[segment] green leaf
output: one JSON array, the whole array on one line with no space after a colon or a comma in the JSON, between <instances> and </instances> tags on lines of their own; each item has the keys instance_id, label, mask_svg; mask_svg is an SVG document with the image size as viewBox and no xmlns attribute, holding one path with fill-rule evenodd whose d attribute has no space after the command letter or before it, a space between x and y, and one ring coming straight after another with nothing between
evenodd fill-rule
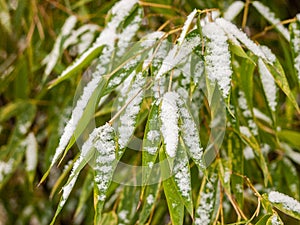
<instances>
[{"instance_id":1,"label":"green leaf","mask_svg":"<svg viewBox=\"0 0 300 225\"><path fill-rule=\"evenodd\" d=\"M151 184L146 187L144 192L143 199L142 210L139 215L138 224L142 225L145 224L149 216L153 213L155 205L156 205L155 203L157 200L159 192L160 182L158 181L155 183ZM160 174L156 174L154 175L160 176ZM155 180L157 180L156 178Z\"/></svg>"},{"instance_id":2,"label":"green leaf","mask_svg":"<svg viewBox=\"0 0 300 225\"><path fill-rule=\"evenodd\" d=\"M266 224L268 220L271 216L272 215L269 214L265 215L259 219L259 221L254 225L266 225Z\"/></svg>"},{"instance_id":3,"label":"green leaf","mask_svg":"<svg viewBox=\"0 0 300 225\"><path fill-rule=\"evenodd\" d=\"M88 171L81 189L80 195L77 207L75 211L74 218L78 217L80 212L82 211L84 207L87 202L88 198L91 196L94 184L93 178L93 174L91 170L88 170Z\"/></svg>"},{"instance_id":4,"label":"green leaf","mask_svg":"<svg viewBox=\"0 0 300 225\"><path fill-rule=\"evenodd\" d=\"M274 212L272 216L269 217L266 223L266 225L275 225L273 224L278 225L284 225L284 224L276 212Z\"/></svg>"},{"instance_id":5,"label":"green leaf","mask_svg":"<svg viewBox=\"0 0 300 225\"><path fill-rule=\"evenodd\" d=\"M228 44L229 42L229 47L231 52L236 55L242 58L247 59L244 64L247 66L252 67L254 67L256 64L253 60L244 50L240 45L236 43L229 39ZM243 76L244 76L248 77L247 76L243 74ZM251 63L248 62L250 61Z\"/></svg>"},{"instance_id":6,"label":"green leaf","mask_svg":"<svg viewBox=\"0 0 300 225\"><path fill-rule=\"evenodd\" d=\"M133 183L130 185L126 185L123 190L123 191L120 195L120 200L117 211L118 219L118 224L125 224L127 225L132 224L136 216L136 209L139 201L139 197L138 193L137 186L134 186Z\"/></svg>"},{"instance_id":7,"label":"green leaf","mask_svg":"<svg viewBox=\"0 0 300 225\"><path fill-rule=\"evenodd\" d=\"M290 88L284 71L278 59L276 59L275 63L272 65L268 63L265 62L265 64L268 69L273 76L277 84L286 95L298 112L300 112L299 107L292 92Z\"/></svg>"},{"instance_id":8,"label":"green leaf","mask_svg":"<svg viewBox=\"0 0 300 225\"><path fill-rule=\"evenodd\" d=\"M104 29L91 48L90 48L77 59L74 62L74 63L64 70L62 74L55 80L51 82L50 88L56 85L62 81L68 78L79 71L85 66L90 64L92 60L94 60L102 51L105 45L107 50L104 53L106 59L111 55L114 45L119 37L123 41L122 30L120 27L132 13L136 12L135 8L137 4L137 1L132 1L127 3L123 0L115 4L111 10L109 14L110 16L110 20ZM132 34L127 32L126 34L131 36L131 38L126 39L129 44L130 40L131 42ZM134 28L136 30L130 30L134 35L137 30L138 29ZM100 56L100 62L104 62ZM138 21L130 21L135 23ZM125 49L117 49L121 51ZM139 17L142 15L139 13ZM125 7L126 3L128 5ZM126 29L126 27L123 28ZM121 46L118 47L121 48Z\"/></svg>"},{"instance_id":9,"label":"green leaf","mask_svg":"<svg viewBox=\"0 0 300 225\"><path fill-rule=\"evenodd\" d=\"M160 158L161 171L162 175L164 192L166 197L168 207L171 219L173 225L181 225L183 224L184 212L184 205L175 185L173 178L171 177L171 173L170 169L169 164L166 159L166 153L164 153L163 149L161 149L159 154Z\"/></svg>"},{"instance_id":10,"label":"green leaf","mask_svg":"<svg viewBox=\"0 0 300 225\"><path fill-rule=\"evenodd\" d=\"M118 223L117 215L116 215L115 211L111 211L107 213L104 213L100 223L98 224L103 225L117 225Z\"/></svg>"},{"instance_id":11,"label":"green leaf","mask_svg":"<svg viewBox=\"0 0 300 225\"><path fill-rule=\"evenodd\" d=\"M219 182L218 175L216 169L216 165L211 165L206 172L208 173L203 177L202 184L200 190L198 202L195 213L195 217L194 224L197 225L207 225L212 224L216 216L217 211L219 206L218 191L219 193Z\"/></svg>"},{"instance_id":12,"label":"green leaf","mask_svg":"<svg viewBox=\"0 0 300 225\"><path fill-rule=\"evenodd\" d=\"M300 141L299 143L300 137L300 133L292 130L288 130L282 129L284 130L277 131L277 136L278 134L279 139L289 143L292 146L300 150Z\"/></svg>"},{"instance_id":13,"label":"green leaf","mask_svg":"<svg viewBox=\"0 0 300 225\"><path fill-rule=\"evenodd\" d=\"M184 142L184 146L185 146L188 153L195 163L197 165L198 169L202 171L204 169L203 154L203 149L201 145L201 142L199 132L197 126L189 109L187 105L182 98L177 99L178 111L179 109L180 122L179 126L180 130L180 134Z\"/></svg>"},{"instance_id":14,"label":"green leaf","mask_svg":"<svg viewBox=\"0 0 300 225\"><path fill-rule=\"evenodd\" d=\"M284 186L288 185L290 192L294 198L299 199L299 196L300 184L296 168L291 162L289 159L285 158L284 157L282 161L283 165L283 171L282 171L284 175L286 183Z\"/></svg>"},{"instance_id":15,"label":"green leaf","mask_svg":"<svg viewBox=\"0 0 300 225\"><path fill-rule=\"evenodd\" d=\"M144 133L143 143L142 160L142 172L143 180L142 182L143 186L147 185L153 166L154 165L158 154L161 141L160 127L159 118L159 109L160 101L158 100L153 102L148 118L146 126Z\"/></svg>"},{"instance_id":16,"label":"green leaf","mask_svg":"<svg viewBox=\"0 0 300 225\"><path fill-rule=\"evenodd\" d=\"M172 171L174 175L172 176L174 180L177 190L187 210L193 219L193 206L192 195L191 178L189 164L188 156L183 146L183 141L184 140L180 139L174 162L173 169Z\"/></svg>"}]
</instances>

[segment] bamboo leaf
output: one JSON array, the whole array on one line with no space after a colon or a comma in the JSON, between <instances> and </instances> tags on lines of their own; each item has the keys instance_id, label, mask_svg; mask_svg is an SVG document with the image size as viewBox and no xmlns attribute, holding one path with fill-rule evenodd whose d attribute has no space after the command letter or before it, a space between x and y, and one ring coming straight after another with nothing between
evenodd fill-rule
<instances>
[{"instance_id":1,"label":"bamboo leaf","mask_svg":"<svg viewBox=\"0 0 300 225\"><path fill-rule=\"evenodd\" d=\"M163 97L162 101L160 117L162 124L161 129L162 135L164 139L165 149L166 147L166 153L169 158L174 158L176 154L179 138L179 133L178 120L179 118L177 102L179 95L175 92L167 92Z\"/></svg>"},{"instance_id":2,"label":"bamboo leaf","mask_svg":"<svg viewBox=\"0 0 300 225\"><path fill-rule=\"evenodd\" d=\"M218 184L219 186L218 178L217 174L215 170L215 166L211 166L208 170L202 181L201 189L200 190L198 202L195 213L195 217L194 224L197 225L207 225L212 224L215 218L219 203L218 202L218 191L219 189Z\"/></svg>"},{"instance_id":3,"label":"bamboo leaf","mask_svg":"<svg viewBox=\"0 0 300 225\"><path fill-rule=\"evenodd\" d=\"M221 90L224 98L227 98L231 87L230 83L232 74L231 63L231 57L229 51L228 39L225 33L217 24L213 22L214 23L209 23L204 26L202 30L204 36L206 40L206 45L204 58L205 62L205 71L208 78L211 82L216 82Z\"/></svg>"},{"instance_id":4,"label":"bamboo leaf","mask_svg":"<svg viewBox=\"0 0 300 225\"><path fill-rule=\"evenodd\" d=\"M263 197L269 201L272 205L281 211L290 216L299 220L300 220L300 204L298 201L291 197L276 191L271 191L267 196L265 193Z\"/></svg>"},{"instance_id":5,"label":"bamboo leaf","mask_svg":"<svg viewBox=\"0 0 300 225\"><path fill-rule=\"evenodd\" d=\"M184 205L180 196L177 190L173 179L170 175L171 171L168 163L166 163L166 154L162 151L160 151L160 155L159 153L160 159L161 170L163 181L163 185L164 191L166 198L170 216L173 225L181 225L183 224L184 212Z\"/></svg>"},{"instance_id":6,"label":"bamboo leaf","mask_svg":"<svg viewBox=\"0 0 300 225\"><path fill-rule=\"evenodd\" d=\"M284 225L284 224L276 212L274 212L274 214L270 217L268 219L266 223L266 225L275 225L273 224L280 225Z\"/></svg>"},{"instance_id":7,"label":"bamboo leaf","mask_svg":"<svg viewBox=\"0 0 300 225\"><path fill-rule=\"evenodd\" d=\"M224 13L224 19L229 20L227 21L231 21L235 19L237 15L241 12L244 7L244 2L240 1L234 1L227 9Z\"/></svg>"},{"instance_id":8,"label":"bamboo leaf","mask_svg":"<svg viewBox=\"0 0 300 225\"><path fill-rule=\"evenodd\" d=\"M159 120L159 109L160 101L158 100L153 103L153 104L150 111L147 122L144 134L143 142L142 163L142 169L143 179L142 183L144 185L142 186L147 185L153 166L155 163L158 154L161 141L160 127Z\"/></svg>"},{"instance_id":9,"label":"bamboo leaf","mask_svg":"<svg viewBox=\"0 0 300 225\"><path fill-rule=\"evenodd\" d=\"M252 4L261 15L262 16L276 28L283 36L287 41L290 41L290 38L288 30L282 25L280 19L279 19L275 16L274 12L273 12L268 8L270 7L265 6L265 5L258 1L256 1L252 2Z\"/></svg>"},{"instance_id":10,"label":"bamboo leaf","mask_svg":"<svg viewBox=\"0 0 300 225\"><path fill-rule=\"evenodd\" d=\"M98 128L97 134L99 139L93 144L96 150L94 172L95 170L94 185L94 194L95 220L95 224L100 224L103 205L106 198L106 193L110 185L112 178L117 162L116 158L117 146L117 142L114 129L108 124L106 124Z\"/></svg>"},{"instance_id":11,"label":"bamboo leaf","mask_svg":"<svg viewBox=\"0 0 300 225\"><path fill-rule=\"evenodd\" d=\"M187 154L184 148L183 147L183 143L182 139L181 139L177 150L173 168L174 177L174 181L179 194L184 204L192 218L193 218L193 206L192 195L191 178L189 164L189 162Z\"/></svg>"},{"instance_id":12,"label":"bamboo leaf","mask_svg":"<svg viewBox=\"0 0 300 225\"><path fill-rule=\"evenodd\" d=\"M292 53L294 61L294 68L300 85L300 14L297 14L296 18L298 19L295 22L291 23L289 27L290 29L290 33L291 39L290 43L292 51Z\"/></svg>"},{"instance_id":13,"label":"bamboo leaf","mask_svg":"<svg viewBox=\"0 0 300 225\"><path fill-rule=\"evenodd\" d=\"M74 62L74 63L64 70L62 74L55 80L51 82L50 88L56 85L82 69L82 68L91 63L92 60L103 51L103 54L110 53L114 47L115 42L116 42L120 35L120 31L117 30L123 22L129 17L137 3L137 0L129 0L131 1L122 0L114 5L110 12L110 20L95 42L91 48L90 48L77 59ZM134 34L137 31L132 30ZM107 49L103 49L105 45ZM100 57L101 63L103 61ZM128 42L132 39L127 40ZM121 35L121 39L123 39Z\"/></svg>"}]
</instances>

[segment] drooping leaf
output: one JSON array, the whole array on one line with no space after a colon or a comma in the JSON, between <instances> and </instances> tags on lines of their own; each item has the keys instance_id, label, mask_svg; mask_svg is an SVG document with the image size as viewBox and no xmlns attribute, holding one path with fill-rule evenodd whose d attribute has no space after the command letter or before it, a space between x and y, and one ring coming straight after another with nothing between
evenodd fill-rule
<instances>
[{"instance_id":1,"label":"drooping leaf","mask_svg":"<svg viewBox=\"0 0 300 225\"><path fill-rule=\"evenodd\" d=\"M218 175L217 175L215 166L211 166L208 170L206 175L203 178L201 187L199 195L198 203L196 207L194 224L197 225L207 225L212 224L215 218L219 203L218 195L219 185Z\"/></svg>"},{"instance_id":2,"label":"drooping leaf","mask_svg":"<svg viewBox=\"0 0 300 225\"><path fill-rule=\"evenodd\" d=\"M241 12L244 7L244 2L240 1L234 1L227 9L224 13L224 19L229 20L227 21L231 21L235 19L237 15Z\"/></svg>"},{"instance_id":3,"label":"drooping leaf","mask_svg":"<svg viewBox=\"0 0 300 225\"><path fill-rule=\"evenodd\" d=\"M184 205L180 196L177 190L173 179L171 175L171 171L169 165L169 164L166 159L166 154L162 151L161 150L159 155L160 159L161 171L162 175L164 192L166 197L169 212L171 219L173 225L181 225L183 224L184 212Z\"/></svg>"},{"instance_id":4,"label":"drooping leaf","mask_svg":"<svg viewBox=\"0 0 300 225\"><path fill-rule=\"evenodd\" d=\"M149 175L150 176L158 154L161 141L160 127L159 120L159 109L160 101L158 100L154 102L153 103L148 118L144 134L143 142L142 163L143 169L142 167L142 171L143 181L142 182L143 186L148 184Z\"/></svg>"},{"instance_id":5,"label":"drooping leaf","mask_svg":"<svg viewBox=\"0 0 300 225\"><path fill-rule=\"evenodd\" d=\"M95 162L94 169L95 173L94 182L94 196L95 218L95 224L99 223L101 219L102 210L104 202L106 198L106 193L109 187L112 180L113 173L117 163L116 157L117 147L117 141L115 136L115 132L112 126L108 124L106 124L98 128L98 132L97 136L98 140L94 143L95 151L96 149L95 158Z\"/></svg>"},{"instance_id":6,"label":"drooping leaf","mask_svg":"<svg viewBox=\"0 0 300 225\"><path fill-rule=\"evenodd\" d=\"M290 28L291 39L290 44L292 49L292 53L294 61L294 68L299 82L300 84L300 14L297 14L296 19L297 19L295 22L291 23L289 28Z\"/></svg>"},{"instance_id":7,"label":"drooping leaf","mask_svg":"<svg viewBox=\"0 0 300 225\"><path fill-rule=\"evenodd\" d=\"M271 191L268 195L264 194L263 197L269 201L272 205L281 211L292 217L297 219L300 220L300 204L298 201L291 197L276 191Z\"/></svg>"},{"instance_id":8,"label":"drooping leaf","mask_svg":"<svg viewBox=\"0 0 300 225\"><path fill-rule=\"evenodd\" d=\"M269 8L270 7L265 6L265 5L258 1L255 1L251 3L261 15L262 16L273 25L274 25L277 30L282 34L284 38L288 41L290 40L289 32L288 31L281 23L281 22Z\"/></svg>"}]
</instances>

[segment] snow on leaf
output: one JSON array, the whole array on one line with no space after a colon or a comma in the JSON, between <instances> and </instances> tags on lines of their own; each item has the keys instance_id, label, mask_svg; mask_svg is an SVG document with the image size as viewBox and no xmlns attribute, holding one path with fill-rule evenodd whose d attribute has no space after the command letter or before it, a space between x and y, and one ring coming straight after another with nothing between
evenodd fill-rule
<instances>
[{"instance_id":1,"label":"snow on leaf","mask_svg":"<svg viewBox=\"0 0 300 225\"><path fill-rule=\"evenodd\" d=\"M96 191L95 196L96 217L98 222L100 221L103 204L105 200L107 191L111 182L113 174L114 169L116 165L116 146L115 133L113 127L107 123L99 128L97 140L95 141L94 146L97 150L95 155L96 155L94 171L95 169L95 179L94 177Z\"/></svg>"},{"instance_id":2,"label":"snow on leaf","mask_svg":"<svg viewBox=\"0 0 300 225\"><path fill-rule=\"evenodd\" d=\"M216 207L218 183L217 175L214 171L210 171L209 177L203 179L202 187L201 187L199 199L200 197L200 199L198 207L196 208L195 217L195 225L208 225L212 223L214 215L215 207Z\"/></svg>"},{"instance_id":3,"label":"snow on leaf","mask_svg":"<svg viewBox=\"0 0 300 225\"><path fill-rule=\"evenodd\" d=\"M290 26L291 38L291 44L293 52L294 64L295 71L296 71L299 83L300 83L300 14L297 14L297 21L293 23L292 22Z\"/></svg>"},{"instance_id":4,"label":"snow on leaf","mask_svg":"<svg viewBox=\"0 0 300 225\"><path fill-rule=\"evenodd\" d=\"M71 16L67 18L61 30L61 32L58 37L57 37L53 48L51 52L43 59L42 64L46 64L45 72L45 76L48 76L51 72L56 64L60 56L61 47L63 44L63 39L69 35L70 35L77 22L77 18L75 16Z\"/></svg>"},{"instance_id":5,"label":"snow on leaf","mask_svg":"<svg viewBox=\"0 0 300 225\"><path fill-rule=\"evenodd\" d=\"M157 79L161 78L164 74L168 72L175 67L180 63L188 56L192 53L192 52L200 43L200 38L197 31L191 31L185 38L181 45L177 44L168 52L168 54L163 61L162 65L159 70L156 76Z\"/></svg>"},{"instance_id":6,"label":"snow on leaf","mask_svg":"<svg viewBox=\"0 0 300 225\"><path fill-rule=\"evenodd\" d=\"M231 21L236 18L236 17L241 11L244 7L244 2L240 1L234 1L227 9L224 13L224 18L229 21Z\"/></svg>"},{"instance_id":7,"label":"snow on leaf","mask_svg":"<svg viewBox=\"0 0 300 225\"><path fill-rule=\"evenodd\" d=\"M200 138L198 129L196 124L190 112L187 107L186 103L180 98L179 98L177 102L180 118L182 122L180 124L181 137L182 137L187 150L199 169L203 169L204 165L202 159L203 153L203 149L201 146Z\"/></svg>"},{"instance_id":8,"label":"snow on leaf","mask_svg":"<svg viewBox=\"0 0 300 225\"><path fill-rule=\"evenodd\" d=\"M274 25L277 30L284 36L287 41L291 40L290 39L289 33L287 29L281 24L281 22L269 8L260 2L258 1L254 1L252 4L263 17L273 25Z\"/></svg>"},{"instance_id":9,"label":"snow on leaf","mask_svg":"<svg viewBox=\"0 0 300 225\"><path fill-rule=\"evenodd\" d=\"M60 139L58 147L57 147L50 166L51 167L55 164L63 152L70 140L76 128L79 121L83 114L85 108L88 103L88 102L96 88L97 88L101 78L102 77L98 76L92 79L83 90L83 94L81 96L72 112L71 118L68 122L64 129L64 131Z\"/></svg>"},{"instance_id":10,"label":"snow on leaf","mask_svg":"<svg viewBox=\"0 0 300 225\"><path fill-rule=\"evenodd\" d=\"M125 99L126 105L129 101L129 103L123 113L121 114L120 119L120 123L117 128L119 137L118 141L120 146L120 150L125 148L134 132L137 115L140 111L141 103L143 99L143 94L142 89L146 82L146 80L142 72L138 72L136 75L134 80L130 87L126 96Z\"/></svg>"},{"instance_id":11,"label":"snow on leaf","mask_svg":"<svg viewBox=\"0 0 300 225\"><path fill-rule=\"evenodd\" d=\"M229 39L231 35L236 38L243 44L251 51L257 56L261 58L266 59L265 55L264 54L261 50L258 45L253 42L246 34L237 28L237 26L226 20L222 18L218 18L215 22L223 29L225 33L229 35Z\"/></svg>"},{"instance_id":12,"label":"snow on leaf","mask_svg":"<svg viewBox=\"0 0 300 225\"><path fill-rule=\"evenodd\" d=\"M0 161L0 183L4 180L5 176L11 173L13 169L14 160L12 159L11 158L8 162Z\"/></svg>"},{"instance_id":13,"label":"snow on leaf","mask_svg":"<svg viewBox=\"0 0 300 225\"><path fill-rule=\"evenodd\" d=\"M269 106L272 111L275 112L277 104L277 97L276 99L277 93L277 89L274 78L266 66L263 60L259 58L258 62L258 66L261 77L261 79L264 91L265 92L268 103Z\"/></svg>"},{"instance_id":14,"label":"snow on leaf","mask_svg":"<svg viewBox=\"0 0 300 225\"><path fill-rule=\"evenodd\" d=\"M230 58L229 47L228 42L227 44L228 39L223 30L215 23L208 23L202 29L204 37L206 38L206 46L204 60L205 58L205 70L209 79L213 82L217 82L222 92L224 99L228 96L230 89L230 85L232 73L230 62Z\"/></svg>"},{"instance_id":15,"label":"snow on leaf","mask_svg":"<svg viewBox=\"0 0 300 225\"><path fill-rule=\"evenodd\" d=\"M176 157L174 163L173 171L175 184L178 189L178 193L179 193L188 211L191 215L193 218L193 206L192 201L191 184L191 180L188 157L182 145L184 143L180 142L178 149L176 153Z\"/></svg>"},{"instance_id":16,"label":"snow on leaf","mask_svg":"<svg viewBox=\"0 0 300 225\"><path fill-rule=\"evenodd\" d=\"M289 196L276 191L271 191L268 195L268 199L275 207L291 216L295 218L300 219L300 202Z\"/></svg>"},{"instance_id":17,"label":"snow on leaf","mask_svg":"<svg viewBox=\"0 0 300 225\"><path fill-rule=\"evenodd\" d=\"M164 143L166 147L166 152L168 156L172 158L175 157L178 144L179 129L178 124L179 115L178 112L177 99L178 101L179 95L175 92L168 92L164 94L162 101L160 117L162 122L161 131L164 139Z\"/></svg>"},{"instance_id":18,"label":"snow on leaf","mask_svg":"<svg viewBox=\"0 0 300 225\"><path fill-rule=\"evenodd\" d=\"M181 35L180 36L177 41L178 41L179 44L182 44L187 33L189 28L191 25L196 14L197 14L197 10L195 8L188 16L186 20L182 29Z\"/></svg>"},{"instance_id":19,"label":"snow on leaf","mask_svg":"<svg viewBox=\"0 0 300 225\"><path fill-rule=\"evenodd\" d=\"M25 143L27 147L26 148L26 171L34 171L36 168L38 161L38 157L37 153L38 149L38 145L37 141L33 132L30 132L27 137L25 141L27 143Z\"/></svg>"}]
</instances>

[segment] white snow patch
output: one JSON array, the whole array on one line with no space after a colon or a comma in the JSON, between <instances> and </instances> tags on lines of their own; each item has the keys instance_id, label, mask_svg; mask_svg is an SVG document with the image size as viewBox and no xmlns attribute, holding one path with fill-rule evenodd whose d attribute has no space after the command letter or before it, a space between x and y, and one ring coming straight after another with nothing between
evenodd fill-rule
<instances>
[{"instance_id":1,"label":"white snow patch","mask_svg":"<svg viewBox=\"0 0 300 225\"><path fill-rule=\"evenodd\" d=\"M161 115L160 113L162 123L161 130L164 140L166 147L166 152L169 157L175 157L178 144L178 138L179 134L178 121L179 117L177 104L177 100L179 96L177 93L173 92L167 92L163 97L161 109Z\"/></svg>"},{"instance_id":2,"label":"white snow patch","mask_svg":"<svg viewBox=\"0 0 300 225\"><path fill-rule=\"evenodd\" d=\"M277 89L274 78L273 77L265 64L262 59L259 59L258 62L258 66L261 77L262 82L264 91L266 95L266 97L268 101L269 106L272 111L275 111L276 109L277 103L276 99L277 93Z\"/></svg>"},{"instance_id":3,"label":"white snow patch","mask_svg":"<svg viewBox=\"0 0 300 225\"><path fill-rule=\"evenodd\" d=\"M35 136L33 132L30 132L27 137L25 141L26 146L26 154L25 152L26 158L26 170L29 171L34 171L37 165L38 159L38 153L37 155L38 148L38 144L36 140Z\"/></svg>"},{"instance_id":4,"label":"white snow patch","mask_svg":"<svg viewBox=\"0 0 300 225\"><path fill-rule=\"evenodd\" d=\"M222 18L218 18L215 22L223 29L225 33L230 35L236 38L242 43L251 51L257 56L262 58L265 59L266 59L265 55L264 54L261 50L259 46L252 41L246 34L239 29L238 30L237 26L226 20Z\"/></svg>"},{"instance_id":5,"label":"white snow patch","mask_svg":"<svg viewBox=\"0 0 300 225\"><path fill-rule=\"evenodd\" d=\"M148 195L146 199L147 203L147 204L152 205L154 202L154 197L151 193L150 195Z\"/></svg>"},{"instance_id":6,"label":"white snow patch","mask_svg":"<svg viewBox=\"0 0 300 225\"><path fill-rule=\"evenodd\" d=\"M182 30L181 34L177 41L178 41L179 45L180 44L183 42L186 35L190 26L193 21L194 18L197 13L197 11L195 8L188 16L186 21L185 22L183 27Z\"/></svg>"},{"instance_id":7,"label":"white snow patch","mask_svg":"<svg viewBox=\"0 0 300 225\"><path fill-rule=\"evenodd\" d=\"M280 204L282 204L282 207L287 210L292 211L298 214L300 214L300 203L296 200L293 198L289 196L276 191L272 191L268 194L268 198L271 203Z\"/></svg>"},{"instance_id":8,"label":"white snow patch","mask_svg":"<svg viewBox=\"0 0 300 225\"><path fill-rule=\"evenodd\" d=\"M231 62L230 58L231 58L229 51L228 39L223 30L215 23L209 23L204 26L202 30L204 36L208 39L206 43L205 65L205 69L209 79L213 82L216 81L222 91L223 96L225 99L228 95L230 90L230 85L232 73L230 62Z\"/></svg>"},{"instance_id":9,"label":"white snow patch","mask_svg":"<svg viewBox=\"0 0 300 225\"><path fill-rule=\"evenodd\" d=\"M252 148L248 146L245 147L243 153L244 151L244 156L246 160L250 160L255 158L255 156Z\"/></svg>"},{"instance_id":10,"label":"white snow patch","mask_svg":"<svg viewBox=\"0 0 300 225\"><path fill-rule=\"evenodd\" d=\"M229 21L231 21L236 18L236 17L241 11L244 7L244 2L240 1L234 1L227 9L224 14L224 18Z\"/></svg>"},{"instance_id":11,"label":"white snow patch","mask_svg":"<svg viewBox=\"0 0 300 225\"><path fill-rule=\"evenodd\" d=\"M0 182L4 180L2 179L4 179L6 175L10 174L12 172L14 160L12 159L11 158L8 162L0 161Z\"/></svg>"}]
</instances>

